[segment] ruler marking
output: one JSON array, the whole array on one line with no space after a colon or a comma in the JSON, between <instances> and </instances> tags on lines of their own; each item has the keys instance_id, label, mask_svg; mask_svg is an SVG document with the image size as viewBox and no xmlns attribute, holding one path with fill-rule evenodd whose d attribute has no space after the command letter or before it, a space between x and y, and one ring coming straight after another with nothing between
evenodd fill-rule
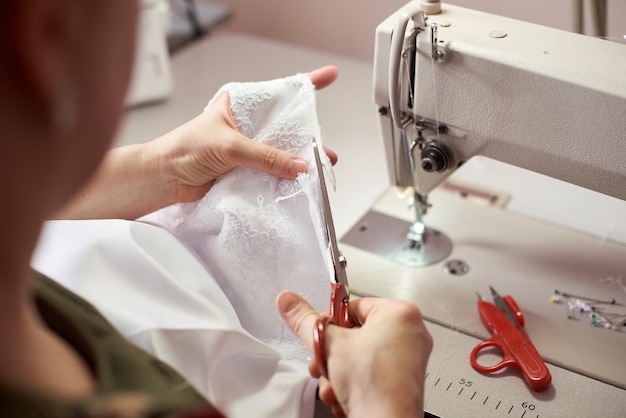
<instances>
[{"instance_id":1,"label":"ruler marking","mask_svg":"<svg viewBox=\"0 0 626 418\"><path fill-rule=\"evenodd\" d=\"M434 385L435 386L437 386L438 382L439 384L440 378L438 378Z\"/></svg>"},{"instance_id":2,"label":"ruler marking","mask_svg":"<svg viewBox=\"0 0 626 418\"><path fill-rule=\"evenodd\" d=\"M485 404L489 398L489 396L487 396L484 401L483 404L484 406Z\"/></svg>"},{"instance_id":3,"label":"ruler marking","mask_svg":"<svg viewBox=\"0 0 626 418\"><path fill-rule=\"evenodd\" d=\"M462 391L463 393L464 388L462 387L459 392L458 395L461 395Z\"/></svg>"},{"instance_id":4,"label":"ruler marking","mask_svg":"<svg viewBox=\"0 0 626 418\"><path fill-rule=\"evenodd\" d=\"M509 415L513 409L514 406L512 405L508 412Z\"/></svg>"},{"instance_id":5,"label":"ruler marking","mask_svg":"<svg viewBox=\"0 0 626 418\"><path fill-rule=\"evenodd\" d=\"M500 407L501 402L502 401L499 401L495 409L498 409L499 405Z\"/></svg>"},{"instance_id":6,"label":"ruler marking","mask_svg":"<svg viewBox=\"0 0 626 418\"><path fill-rule=\"evenodd\" d=\"M476 394L477 394L476 390L472 396L471 396L470 400L473 400Z\"/></svg>"},{"instance_id":7,"label":"ruler marking","mask_svg":"<svg viewBox=\"0 0 626 418\"><path fill-rule=\"evenodd\" d=\"M451 381L446 390L449 390L452 384L452 383Z\"/></svg>"},{"instance_id":8,"label":"ruler marking","mask_svg":"<svg viewBox=\"0 0 626 418\"><path fill-rule=\"evenodd\" d=\"M519 418L523 418L525 415L527 411L528 410L524 410L524 411L521 417Z\"/></svg>"}]
</instances>

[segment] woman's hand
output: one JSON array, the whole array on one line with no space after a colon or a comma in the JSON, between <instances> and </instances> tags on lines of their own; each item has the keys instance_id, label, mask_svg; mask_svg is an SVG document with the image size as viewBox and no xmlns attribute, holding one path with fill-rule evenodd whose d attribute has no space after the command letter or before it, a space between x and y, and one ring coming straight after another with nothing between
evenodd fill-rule
<instances>
[{"instance_id":1,"label":"woman's hand","mask_svg":"<svg viewBox=\"0 0 626 418\"><path fill-rule=\"evenodd\" d=\"M326 328L326 344L328 379L320 377L315 359L311 362L309 369L313 377L320 378L319 395L322 401L332 407L335 416L374 417L391 416L399 418L423 416L423 392L426 366L432 347L432 338L426 329L419 309L411 303L385 299L367 298L350 302L351 314L363 325L358 328L343 328L331 325ZM313 352L313 330L319 315L304 299L292 292L286 291L277 296L276 305L283 319L290 328Z\"/></svg>"},{"instance_id":2,"label":"woman's hand","mask_svg":"<svg viewBox=\"0 0 626 418\"><path fill-rule=\"evenodd\" d=\"M257 169L281 178L295 179L299 173L306 172L308 164L298 156L249 139L238 131L232 114L228 95L224 94L216 101L213 106L194 119L162 137L157 142L163 163L162 176L173 179L176 189L176 202L194 201L203 197L218 177L239 166ZM312 83L319 89L326 87L337 78L337 69L331 65L309 72ZM326 149L333 164L337 161L336 153Z\"/></svg>"},{"instance_id":3,"label":"woman's hand","mask_svg":"<svg viewBox=\"0 0 626 418\"><path fill-rule=\"evenodd\" d=\"M258 169L278 177L292 179L299 173L307 170L306 162L296 155L259 143L244 136L236 129L227 94L223 95L212 107L187 123L151 142L112 149L106 155L98 171L83 190L54 217L62 219L78 219L111 218L134 219L172 204L198 200L204 196L218 177L239 166ZM311 80L318 90L329 85L337 78L337 67L328 66L309 72ZM330 150L326 149L333 165L337 160L337 155Z\"/></svg>"}]
</instances>

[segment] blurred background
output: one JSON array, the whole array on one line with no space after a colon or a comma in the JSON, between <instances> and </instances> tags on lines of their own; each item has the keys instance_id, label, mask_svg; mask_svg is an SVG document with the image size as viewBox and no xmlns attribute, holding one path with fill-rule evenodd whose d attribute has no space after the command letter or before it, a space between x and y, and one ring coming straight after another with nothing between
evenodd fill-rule
<instances>
[{"instance_id":1,"label":"blurred background","mask_svg":"<svg viewBox=\"0 0 626 418\"><path fill-rule=\"evenodd\" d=\"M172 19L179 23L178 38L174 41L174 48L188 35L199 34L198 29L189 29L187 22L190 16L196 13L191 19L197 21L197 27L206 30L216 29L242 32L290 42L363 60L371 60L373 56L374 30L379 23L404 4L406 0L319 0L313 1L291 0L266 0L260 1L238 0L162 0L168 3ZM565 30L605 37L623 42L626 31L626 0L453 0L448 3Z\"/></svg>"}]
</instances>

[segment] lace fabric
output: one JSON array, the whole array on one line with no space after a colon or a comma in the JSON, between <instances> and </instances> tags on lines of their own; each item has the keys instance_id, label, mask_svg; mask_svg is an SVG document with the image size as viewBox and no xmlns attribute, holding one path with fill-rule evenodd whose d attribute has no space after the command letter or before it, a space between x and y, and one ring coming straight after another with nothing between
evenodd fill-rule
<instances>
[{"instance_id":1,"label":"lace fabric","mask_svg":"<svg viewBox=\"0 0 626 418\"><path fill-rule=\"evenodd\" d=\"M140 219L167 228L192 251L205 265L233 306L244 329L282 354L284 358L306 361L311 354L283 323L274 307L274 299L281 290L290 289L304 296L318 311L328 310L329 292L329 275L326 239L320 206L318 175L314 160L312 145L313 137L321 146L321 137L315 109L315 89L307 75L299 74L288 78L257 83L231 83L222 87L208 104L207 109L223 94L228 94L237 129L249 138L299 155L309 162L309 172L300 174L296 180L279 179L257 170L239 167L219 178L209 192L198 202L174 205ZM325 170L331 166L328 157L322 152Z\"/></svg>"}]
</instances>

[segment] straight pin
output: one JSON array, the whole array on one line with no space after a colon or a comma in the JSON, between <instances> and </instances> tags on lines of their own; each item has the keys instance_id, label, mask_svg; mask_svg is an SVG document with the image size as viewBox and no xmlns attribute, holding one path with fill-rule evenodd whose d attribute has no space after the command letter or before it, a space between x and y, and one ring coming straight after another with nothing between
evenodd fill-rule
<instances>
[{"instance_id":1,"label":"straight pin","mask_svg":"<svg viewBox=\"0 0 626 418\"><path fill-rule=\"evenodd\" d=\"M572 298L577 298L579 299L597 303L602 304L606 304L615 305L617 301L613 298L612 298L607 301L608 300L601 300L583 296L573 294L564 292L561 292L557 289L554 290L555 298L558 299L558 296Z\"/></svg>"}]
</instances>

